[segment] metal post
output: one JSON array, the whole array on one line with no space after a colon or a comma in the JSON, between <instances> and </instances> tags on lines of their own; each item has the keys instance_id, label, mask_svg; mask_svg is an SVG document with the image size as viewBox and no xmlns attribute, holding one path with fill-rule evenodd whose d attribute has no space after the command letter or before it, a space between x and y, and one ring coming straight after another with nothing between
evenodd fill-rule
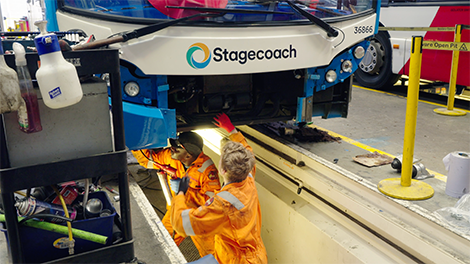
<instances>
[{"instance_id":1,"label":"metal post","mask_svg":"<svg viewBox=\"0 0 470 264\"><path fill-rule=\"evenodd\" d=\"M13 263L24 263L24 259L21 246L19 230L17 222L17 214L16 209L14 206L15 201L13 191L3 189L4 185L0 184L1 190L1 196L3 203L5 218L6 227L8 231L7 234L10 252L11 254L11 259ZM0 170L12 167L11 166L7 146L5 128L4 117L2 113L0 116ZM0 182L4 181L3 180L3 176L0 171Z\"/></svg>"},{"instance_id":2,"label":"metal post","mask_svg":"<svg viewBox=\"0 0 470 264\"><path fill-rule=\"evenodd\" d=\"M459 57L460 51L458 50L454 50L453 53L451 69L451 73L449 85L449 90L447 104L447 108L438 108L433 111L439 114L455 116L461 116L466 115L465 111L454 109L454 105L456 89L457 74L458 70ZM454 43L460 43L461 39L462 29L463 29L462 25L455 25Z\"/></svg>"},{"instance_id":3,"label":"metal post","mask_svg":"<svg viewBox=\"0 0 470 264\"><path fill-rule=\"evenodd\" d=\"M457 50L453 50L453 54L451 72L451 76L449 86L449 91L447 105L447 110L452 111L454 107L454 99L456 91L457 69L458 71L459 54L461 53ZM459 43L461 41L462 25L456 25L455 32L454 41L455 43Z\"/></svg>"},{"instance_id":4,"label":"metal post","mask_svg":"<svg viewBox=\"0 0 470 264\"><path fill-rule=\"evenodd\" d=\"M420 200L427 199L433 196L434 192L433 188L427 183L412 179L414 145L416 129L417 116L419 93L419 88L421 65L423 36L413 36L410 63L409 85L408 86L406 116L405 125L402 169L401 178L393 178L385 179L379 182L378 188L382 193L395 198L407 200Z\"/></svg>"},{"instance_id":5,"label":"metal post","mask_svg":"<svg viewBox=\"0 0 470 264\"><path fill-rule=\"evenodd\" d=\"M120 78L119 56L117 55L112 59L116 61L109 62L113 67L109 73L110 77L111 93L111 101L113 117L113 129L115 149L117 151L126 150L124 133L123 110ZM131 220L130 201L128 176L127 173L117 173L120 198L121 219L122 225L122 230L124 241L129 241L133 239Z\"/></svg>"},{"instance_id":6,"label":"metal post","mask_svg":"<svg viewBox=\"0 0 470 264\"><path fill-rule=\"evenodd\" d=\"M414 148L415 135L416 129L418 105L419 93L419 88L422 54L422 46L423 36L413 36L412 41L412 46L410 60L410 69L409 82L407 96L407 104L405 125L403 153L401 185L406 187L411 185L412 172Z\"/></svg>"}]
</instances>

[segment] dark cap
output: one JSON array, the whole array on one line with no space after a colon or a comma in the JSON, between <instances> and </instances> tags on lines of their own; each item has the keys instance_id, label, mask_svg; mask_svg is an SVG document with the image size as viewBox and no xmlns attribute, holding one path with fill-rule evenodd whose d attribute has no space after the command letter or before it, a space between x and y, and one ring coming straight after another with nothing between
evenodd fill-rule
<instances>
[{"instance_id":1,"label":"dark cap","mask_svg":"<svg viewBox=\"0 0 470 264\"><path fill-rule=\"evenodd\" d=\"M175 147L179 147L181 145L186 151L192 155L198 156L202 151L203 145L203 140L201 136L196 133L192 132L183 132L179 134L178 139L169 139L171 146Z\"/></svg>"}]
</instances>

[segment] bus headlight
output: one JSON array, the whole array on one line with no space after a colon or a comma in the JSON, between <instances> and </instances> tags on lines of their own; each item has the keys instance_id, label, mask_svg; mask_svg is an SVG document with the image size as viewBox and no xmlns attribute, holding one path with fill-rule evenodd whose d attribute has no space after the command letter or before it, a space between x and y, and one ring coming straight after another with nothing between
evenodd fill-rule
<instances>
[{"instance_id":1,"label":"bus headlight","mask_svg":"<svg viewBox=\"0 0 470 264\"><path fill-rule=\"evenodd\" d=\"M336 81L337 77L337 75L335 71L334 70L330 70L328 71L327 72L325 78L327 82L331 83L335 81Z\"/></svg>"},{"instance_id":2,"label":"bus headlight","mask_svg":"<svg viewBox=\"0 0 470 264\"><path fill-rule=\"evenodd\" d=\"M352 62L349 60L344 60L341 65L341 68L343 72L351 72L352 70L352 66L353 68Z\"/></svg>"},{"instance_id":3,"label":"bus headlight","mask_svg":"<svg viewBox=\"0 0 470 264\"><path fill-rule=\"evenodd\" d=\"M137 96L139 94L140 90L140 89L139 85L135 82L128 82L124 87L124 91L128 96L133 97Z\"/></svg>"},{"instance_id":4,"label":"bus headlight","mask_svg":"<svg viewBox=\"0 0 470 264\"><path fill-rule=\"evenodd\" d=\"M354 49L354 56L356 59L360 59L364 57L365 53L365 49L361 46L359 46Z\"/></svg>"}]
</instances>

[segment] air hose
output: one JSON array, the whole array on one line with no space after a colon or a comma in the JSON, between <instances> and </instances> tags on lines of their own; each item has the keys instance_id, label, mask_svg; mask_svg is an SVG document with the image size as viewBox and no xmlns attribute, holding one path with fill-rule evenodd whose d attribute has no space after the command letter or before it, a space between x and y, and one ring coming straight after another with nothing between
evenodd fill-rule
<instances>
[{"instance_id":1,"label":"air hose","mask_svg":"<svg viewBox=\"0 0 470 264\"><path fill-rule=\"evenodd\" d=\"M74 242L75 242L73 238L71 223L68 221L66 223L68 228L68 232L69 240L68 245L69 251L69 255L73 255L74 253ZM54 185L51 185L51 188L52 187L59 198L64 210L65 216L65 217L70 218L69 213L67 209L67 206L63 198L63 197L58 190Z\"/></svg>"}]
</instances>

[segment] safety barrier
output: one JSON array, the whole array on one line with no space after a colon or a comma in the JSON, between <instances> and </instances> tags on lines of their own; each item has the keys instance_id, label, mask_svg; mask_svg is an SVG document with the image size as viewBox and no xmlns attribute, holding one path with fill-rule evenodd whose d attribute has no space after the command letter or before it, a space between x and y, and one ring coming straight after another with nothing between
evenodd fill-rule
<instances>
[{"instance_id":1,"label":"safety barrier","mask_svg":"<svg viewBox=\"0 0 470 264\"><path fill-rule=\"evenodd\" d=\"M451 76L449 86L449 91L447 103L447 108L438 108L434 109L434 112L442 115L461 116L465 115L467 113L465 111L454 109L454 101L456 90L457 71L458 67L459 57L460 51L469 51L470 43L465 43L461 42L461 35L463 29L470 29L470 26L466 25L456 25L455 29L454 42L444 43L440 44L437 42L439 49L449 50L453 51L452 65L451 70ZM434 49L435 44L429 43L429 49Z\"/></svg>"},{"instance_id":2,"label":"safety barrier","mask_svg":"<svg viewBox=\"0 0 470 264\"><path fill-rule=\"evenodd\" d=\"M454 42L438 41L422 41L422 49L442 50L453 51L453 56L452 60L451 73L449 85L449 91L447 103L447 108L438 108L434 110L434 112L442 115L461 116L466 115L465 111L454 109L454 105L456 89L457 72L458 70L459 55L461 51L466 52L470 51L470 43L461 41L462 30L466 29L470 29L470 25L461 25L459 24L454 27L380 27L379 31L454 31Z\"/></svg>"},{"instance_id":3,"label":"safety barrier","mask_svg":"<svg viewBox=\"0 0 470 264\"><path fill-rule=\"evenodd\" d=\"M428 184L418 180L412 179L413 159L417 117L418 102L419 96L419 88L421 65L423 36L416 36L412 38L412 46L410 60L410 69L409 82L407 96L407 103L404 141L401 178L390 178L379 181L378 188L382 193L395 198L407 200L422 200L430 198L434 195L434 189Z\"/></svg>"},{"instance_id":4,"label":"safety barrier","mask_svg":"<svg viewBox=\"0 0 470 264\"><path fill-rule=\"evenodd\" d=\"M422 50L426 49L453 50L453 55L447 108L439 108L434 110L434 112L445 115L461 116L466 114L465 111L453 109L454 103L459 55L459 51L469 51L470 43L465 43L461 42L461 34L463 29L470 29L469 25L456 25L455 29L454 42L430 41L423 41L423 36L414 36L412 39L412 46L410 60L410 67L409 82L407 96L407 103L402 164L400 178L390 178L379 181L378 188L382 193L395 198L407 200L422 200L430 198L434 195L434 189L428 184L412 178L414 146L416 127L419 92L419 86L421 70ZM379 30L397 30L420 31L450 31L454 29L449 27L443 28L391 28L383 27Z\"/></svg>"}]
</instances>

